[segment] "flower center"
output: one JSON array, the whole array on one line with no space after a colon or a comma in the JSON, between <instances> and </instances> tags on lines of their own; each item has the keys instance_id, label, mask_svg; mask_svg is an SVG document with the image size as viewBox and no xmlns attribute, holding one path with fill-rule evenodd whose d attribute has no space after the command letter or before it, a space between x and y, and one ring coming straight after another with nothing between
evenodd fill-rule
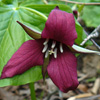
<instances>
[{"instance_id":1,"label":"flower center","mask_svg":"<svg viewBox=\"0 0 100 100\"><path fill-rule=\"evenodd\" d=\"M48 56L48 55L52 55L53 54L55 59L56 57L57 59L57 53L58 49L62 54L63 52L63 44L59 42L49 39L45 39L47 40L43 43L44 47L42 51L42 53L45 53L45 58L49 57Z\"/></svg>"}]
</instances>

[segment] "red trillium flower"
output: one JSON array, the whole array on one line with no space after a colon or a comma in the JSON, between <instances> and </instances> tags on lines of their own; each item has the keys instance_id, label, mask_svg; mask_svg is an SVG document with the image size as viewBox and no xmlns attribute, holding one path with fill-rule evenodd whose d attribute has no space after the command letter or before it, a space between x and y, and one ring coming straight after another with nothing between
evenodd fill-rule
<instances>
[{"instance_id":1,"label":"red trillium flower","mask_svg":"<svg viewBox=\"0 0 100 100\"><path fill-rule=\"evenodd\" d=\"M1 79L15 76L16 75L24 73L26 71L32 67L37 65L41 65L43 66L42 69L43 77L45 76L46 72L47 72L49 76L54 83L60 90L64 92L69 92L67 91L76 89L79 83L77 79L77 60L72 51L71 51L72 49L76 49L73 51L81 52L81 48L75 45L74 46L74 41L77 37L77 34L75 28L75 22L74 17L72 13L68 13L64 11L59 10L59 8L57 7L53 10L52 10L45 25L45 27L41 34L38 33L34 31L25 25L18 21L17 21L31 37L35 39L36 40L30 40L23 43L22 45L15 53L4 67L3 71L2 72ZM88 53L89 50L83 49ZM95 51L91 51L91 53L95 53ZM71 48L71 50L69 49Z\"/></svg>"}]
</instances>

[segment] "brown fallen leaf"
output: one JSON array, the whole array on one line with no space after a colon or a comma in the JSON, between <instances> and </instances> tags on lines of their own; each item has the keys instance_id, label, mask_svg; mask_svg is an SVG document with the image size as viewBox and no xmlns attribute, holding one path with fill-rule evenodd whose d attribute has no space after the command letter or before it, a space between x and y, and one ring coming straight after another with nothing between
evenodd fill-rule
<instances>
[{"instance_id":1,"label":"brown fallen leaf","mask_svg":"<svg viewBox=\"0 0 100 100\"><path fill-rule=\"evenodd\" d=\"M89 97L94 95L91 93L86 93L84 94L80 94L76 96L72 97L71 97L67 100L75 100L79 98L84 98Z\"/></svg>"},{"instance_id":2,"label":"brown fallen leaf","mask_svg":"<svg viewBox=\"0 0 100 100\"><path fill-rule=\"evenodd\" d=\"M88 92L88 89L86 85L84 84L80 84L78 87L78 89L84 92Z\"/></svg>"}]
</instances>

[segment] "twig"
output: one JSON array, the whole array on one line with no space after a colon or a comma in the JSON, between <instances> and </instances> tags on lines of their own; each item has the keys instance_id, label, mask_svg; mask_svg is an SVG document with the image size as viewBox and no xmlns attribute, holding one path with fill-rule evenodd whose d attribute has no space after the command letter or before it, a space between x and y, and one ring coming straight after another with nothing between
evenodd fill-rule
<instances>
[{"instance_id":1,"label":"twig","mask_svg":"<svg viewBox=\"0 0 100 100\"><path fill-rule=\"evenodd\" d=\"M85 94L80 94L73 97L71 97L67 100L75 100L80 99L80 100L84 98L86 98L92 96L94 95L91 93L83 93ZM88 99L86 99L86 100L87 100Z\"/></svg>"},{"instance_id":2,"label":"twig","mask_svg":"<svg viewBox=\"0 0 100 100\"><path fill-rule=\"evenodd\" d=\"M100 50L100 46L92 39L90 39L95 46L96 48Z\"/></svg>"},{"instance_id":3,"label":"twig","mask_svg":"<svg viewBox=\"0 0 100 100\"><path fill-rule=\"evenodd\" d=\"M51 100L50 99L52 96L53 95L57 93L58 92L58 88L57 90L53 92L50 94L49 95L47 98L47 100Z\"/></svg>"},{"instance_id":4,"label":"twig","mask_svg":"<svg viewBox=\"0 0 100 100\"><path fill-rule=\"evenodd\" d=\"M100 87L100 78L97 78L91 91L92 93L97 94Z\"/></svg>"},{"instance_id":5,"label":"twig","mask_svg":"<svg viewBox=\"0 0 100 100\"><path fill-rule=\"evenodd\" d=\"M100 24L94 31L87 36L88 37L84 39L84 41L79 45L82 45L83 46L89 39L98 37L100 33Z\"/></svg>"},{"instance_id":6,"label":"twig","mask_svg":"<svg viewBox=\"0 0 100 100\"><path fill-rule=\"evenodd\" d=\"M50 94L48 95L47 100L51 100L50 99L52 96L53 95L57 93L58 91L59 93L59 99L62 100L63 99L62 92L58 89L56 90Z\"/></svg>"},{"instance_id":7,"label":"twig","mask_svg":"<svg viewBox=\"0 0 100 100\"><path fill-rule=\"evenodd\" d=\"M67 100L92 100L96 99L100 97L100 95L94 95L90 93L84 93L86 94L82 94L72 97L71 97Z\"/></svg>"},{"instance_id":8,"label":"twig","mask_svg":"<svg viewBox=\"0 0 100 100\"><path fill-rule=\"evenodd\" d=\"M59 0L62 1L69 3L75 4L86 5L100 5L100 3L94 3L96 2L90 3L86 3L73 1L63 0Z\"/></svg>"},{"instance_id":9,"label":"twig","mask_svg":"<svg viewBox=\"0 0 100 100\"><path fill-rule=\"evenodd\" d=\"M42 0L44 4L48 4L47 0Z\"/></svg>"},{"instance_id":10,"label":"twig","mask_svg":"<svg viewBox=\"0 0 100 100\"><path fill-rule=\"evenodd\" d=\"M100 97L100 95L96 95L94 96L93 96L86 98L74 99L77 100L92 100L96 99Z\"/></svg>"},{"instance_id":11,"label":"twig","mask_svg":"<svg viewBox=\"0 0 100 100\"><path fill-rule=\"evenodd\" d=\"M88 74L78 79L79 83L80 82L89 76Z\"/></svg>"},{"instance_id":12,"label":"twig","mask_svg":"<svg viewBox=\"0 0 100 100\"><path fill-rule=\"evenodd\" d=\"M84 29L85 34L86 32L87 38L85 39L84 40L80 45L84 45L86 42L86 41L90 39L97 48L98 49L100 50L100 46L91 38L96 37L98 37L100 33L100 24L92 33L91 32L89 36L88 34Z\"/></svg>"}]
</instances>

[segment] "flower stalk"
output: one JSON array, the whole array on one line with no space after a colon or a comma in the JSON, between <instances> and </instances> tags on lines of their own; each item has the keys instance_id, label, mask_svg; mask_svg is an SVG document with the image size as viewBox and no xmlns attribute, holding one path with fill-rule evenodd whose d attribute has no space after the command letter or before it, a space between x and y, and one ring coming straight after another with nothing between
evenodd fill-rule
<instances>
[{"instance_id":1,"label":"flower stalk","mask_svg":"<svg viewBox=\"0 0 100 100\"><path fill-rule=\"evenodd\" d=\"M35 90L34 85L34 83L29 83L30 92L31 96L31 100L36 100Z\"/></svg>"}]
</instances>

